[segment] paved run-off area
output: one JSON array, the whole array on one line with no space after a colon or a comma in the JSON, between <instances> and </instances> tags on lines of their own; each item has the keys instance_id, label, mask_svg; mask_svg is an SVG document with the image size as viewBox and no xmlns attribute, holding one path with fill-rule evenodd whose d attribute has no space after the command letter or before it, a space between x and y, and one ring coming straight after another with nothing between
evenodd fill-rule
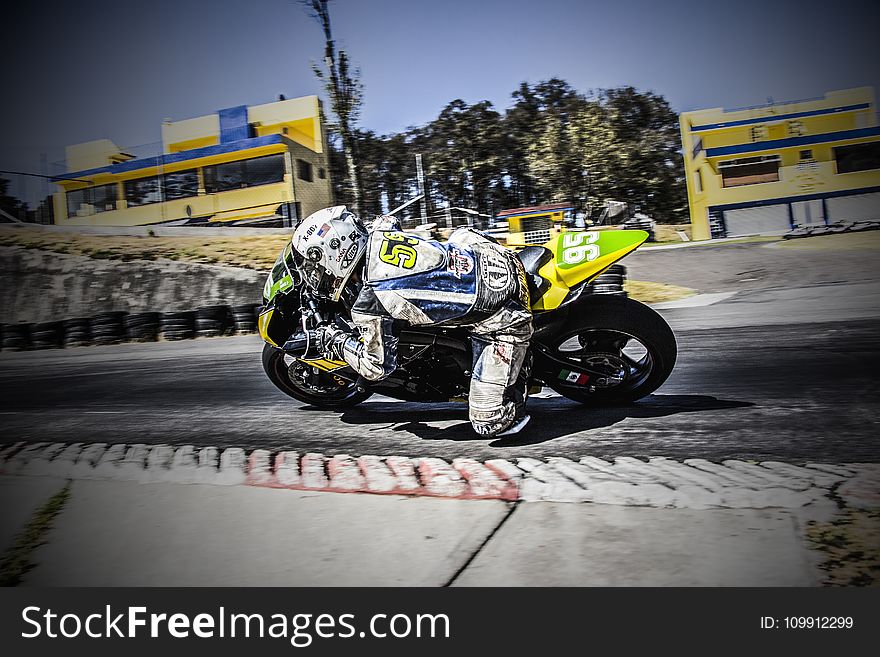
<instances>
[{"instance_id":1,"label":"paved run-off area","mask_svg":"<svg viewBox=\"0 0 880 657\"><path fill-rule=\"evenodd\" d=\"M812 586L823 583L822 556L807 540L808 531L856 508L876 508L880 466L868 464L807 464L728 462L586 458L481 462L468 459L350 457L226 449L131 445L69 445L13 446L4 452L0 490L3 508L2 549L9 549L16 527L53 495L70 484L68 501L29 560L20 582L27 585L630 585ZM341 495L342 490L381 494Z\"/></svg>"}]
</instances>

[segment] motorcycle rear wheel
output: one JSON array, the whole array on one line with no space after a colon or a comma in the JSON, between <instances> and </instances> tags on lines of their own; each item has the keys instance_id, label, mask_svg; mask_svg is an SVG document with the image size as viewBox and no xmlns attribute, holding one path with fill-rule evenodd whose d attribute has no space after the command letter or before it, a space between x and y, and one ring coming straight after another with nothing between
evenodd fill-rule
<instances>
[{"instance_id":1,"label":"motorcycle rear wheel","mask_svg":"<svg viewBox=\"0 0 880 657\"><path fill-rule=\"evenodd\" d=\"M331 409L338 409L352 407L364 401L373 394L371 390L358 391L354 383L339 386L332 374L319 371L307 365L301 365L304 369L313 371L304 373L313 381L309 382L291 375L291 366L282 350L265 343L262 354L262 364L267 376L278 389L301 402L320 408Z\"/></svg>"},{"instance_id":2,"label":"motorcycle rear wheel","mask_svg":"<svg viewBox=\"0 0 880 657\"><path fill-rule=\"evenodd\" d=\"M655 311L643 304L625 297L597 295L570 317L566 325L547 345L555 358L568 364L570 368L562 369L546 382L549 387L571 400L594 406L612 406L630 403L649 395L664 383L673 370L677 356L677 347L674 334L664 319ZM608 373L605 377L592 376L583 386L565 381L564 371L574 379L586 367L593 370L601 369Z\"/></svg>"}]
</instances>

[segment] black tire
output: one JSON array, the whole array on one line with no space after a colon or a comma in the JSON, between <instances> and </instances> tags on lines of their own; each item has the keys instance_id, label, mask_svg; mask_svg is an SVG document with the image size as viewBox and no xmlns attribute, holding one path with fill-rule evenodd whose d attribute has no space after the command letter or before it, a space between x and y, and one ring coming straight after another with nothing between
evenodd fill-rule
<instances>
[{"instance_id":1,"label":"black tire","mask_svg":"<svg viewBox=\"0 0 880 657\"><path fill-rule=\"evenodd\" d=\"M121 323L124 317L128 315L128 311L109 311L100 313L92 317L92 323Z\"/></svg>"},{"instance_id":2,"label":"black tire","mask_svg":"<svg viewBox=\"0 0 880 657\"><path fill-rule=\"evenodd\" d=\"M195 312L196 319L209 319L223 321L231 315L229 306L223 305L213 305L211 306L205 306L197 308Z\"/></svg>"},{"instance_id":3,"label":"black tire","mask_svg":"<svg viewBox=\"0 0 880 657\"><path fill-rule=\"evenodd\" d=\"M161 322L176 320L183 320L191 322L195 319L195 313L192 311L178 311L174 312L166 312L161 315Z\"/></svg>"},{"instance_id":4,"label":"black tire","mask_svg":"<svg viewBox=\"0 0 880 657\"><path fill-rule=\"evenodd\" d=\"M610 295L599 295L584 302L569 318L565 327L547 344L554 356L570 362L572 371L576 372L580 361L591 358L605 365L622 362L623 377L618 383L613 375L597 381L595 386L565 384L558 376L562 371L545 381L547 385L567 398L589 405L610 406L630 403L649 395L664 383L673 370L677 356L677 347L674 335L666 321L655 311L643 304L622 296ZM628 347L637 351L644 350L644 355L636 359L625 352ZM559 350L574 339L576 343L574 351Z\"/></svg>"},{"instance_id":5,"label":"black tire","mask_svg":"<svg viewBox=\"0 0 880 657\"><path fill-rule=\"evenodd\" d=\"M319 392L306 388L290 378L284 352L266 343L263 348L262 357L263 368L268 377L277 388L286 394L302 402L316 407L328 409L338 409L352 407L364 401L374 394L369 389L359 393L353 383L348 386L337 391L329 392ZM323 372L323 376L331 377Z\"/></svg>"},{"instance_id":6,"label":"black tire","mask_svg":"<svg viewBox=\"0 0 880 657\"><path fill-rule=\"evenodd\" d=\"M145 312L143 313L131 314L124 319L125 326L130 327L153 324L158 325L160 320L160 313L156 312Z\"/></svg>"},{"instance_id":7,"label":"black tire","mask_svg":"<svg viewBox=\"0 0 880 657\"><path fill-rule=\"evenodd\" d=\"M192 331L175 331L171 332L163 332L162 337L166 340L171 341L175 341L191 339L195 338L195 333Z\"/></svg>"},{"instance_id":8,"label":"black tire","mask_svg":"<svg viewBox=\"0 0 880 657\"><path fill-rule=\"evenodd\" d=\"M182 328L191 330L194 326L194 322L190 320L165 320L163 319L160 325L163 329L178 329Z\"/></svg>"}]
</instances>

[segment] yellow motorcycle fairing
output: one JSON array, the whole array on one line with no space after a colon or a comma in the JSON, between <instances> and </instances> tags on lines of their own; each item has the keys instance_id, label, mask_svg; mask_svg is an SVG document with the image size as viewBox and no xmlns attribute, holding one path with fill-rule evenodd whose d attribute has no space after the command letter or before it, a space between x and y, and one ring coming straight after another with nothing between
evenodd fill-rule
<instances>
[{"instance_id":1,"label":"yellow motorcycle fairing","mask_svg":"<svg viewBox=\"0 0 880 657\"><path fill-rule=\"evenodd\" d=\"M543 245L553 253L553 258L539 269L538 274L550 283L550 287L537 299L532 300L532 310L537 312L552 310L560 306L567 296L571 288L578 284L593 278L642 244L648 237L648 232L640 230L606 230L602 231L575 231L563 232Z\"/></svg>"}]
</instances>

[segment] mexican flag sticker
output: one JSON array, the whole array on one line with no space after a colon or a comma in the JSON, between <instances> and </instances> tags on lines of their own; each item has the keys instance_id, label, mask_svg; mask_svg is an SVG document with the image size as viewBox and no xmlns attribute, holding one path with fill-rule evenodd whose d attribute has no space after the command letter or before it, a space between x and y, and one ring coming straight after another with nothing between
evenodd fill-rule
<instances>
[{"instance_id":1,"label":"mexican flag sticker","mask_svg":"<svg viewBox=\"0 0 880 657\"><path fill-rule=\"evenodd\" d=\"M587 374L566 370L562 370L559 375L558 378L567 382L579 385L585 384L589 380L589 376Z\"/></svg>"}]
</instances>

